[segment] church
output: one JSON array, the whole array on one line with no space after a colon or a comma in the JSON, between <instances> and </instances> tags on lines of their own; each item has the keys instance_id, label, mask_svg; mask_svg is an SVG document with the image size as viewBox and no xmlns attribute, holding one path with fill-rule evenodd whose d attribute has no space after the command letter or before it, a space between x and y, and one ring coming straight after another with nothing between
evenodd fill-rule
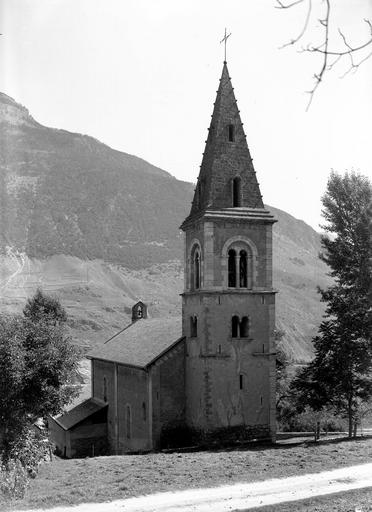
<instances>
[{"instance_id":1,"label":"church","mask_svg":"<svg viewBox=\"0 0 372 512\"><path fill-rule=\"evenodd\" d=\"M66 413L51 419L49 425L51 435L60 451L67 457L149 451L162 448L180 432L193 432L203 438L228 437L237 433L247 439L275 439L276 426L275 411L276 364L274 334L275 318L275 291L272 284L272 227L276 220L264 206L240 116L226 62L224 62L207 140L190 213L180 226L184 233L184 290L182 294L182 322L177 318L152 318L145 303L139 302L132 307L132 322L88 355L91 360L92 397Z\"/></svg>"}]
</instances>

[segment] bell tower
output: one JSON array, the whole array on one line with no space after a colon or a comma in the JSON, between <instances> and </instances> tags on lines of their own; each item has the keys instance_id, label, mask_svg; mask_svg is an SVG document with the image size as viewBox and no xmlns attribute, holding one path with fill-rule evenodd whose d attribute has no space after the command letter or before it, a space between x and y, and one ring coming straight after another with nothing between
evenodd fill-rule
<instances>
[{"instance_id":1,"label":"bell tower","mask_svg":"<svg viewBox=\"0 0 372 512\"><path fill-rule=\"evenodd\" d=\"M226 62L224 63L203 158L190 213L181 226L185 234L185 278L182 307L183 333L186 338L186 419L190 427L209 433L221 429L239 427L236 431L244 432L247 437L262 437L275 439L275 348L274 343L275 307L275 291L272 286L272 224L277 221L264 206L238 109Z\"/></svg>"}]
</instances>

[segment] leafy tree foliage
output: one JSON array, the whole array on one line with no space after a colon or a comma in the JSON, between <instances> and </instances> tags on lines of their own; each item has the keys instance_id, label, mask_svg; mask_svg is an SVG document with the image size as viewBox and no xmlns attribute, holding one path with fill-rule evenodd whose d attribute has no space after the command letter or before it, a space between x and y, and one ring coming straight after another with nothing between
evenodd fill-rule
<instances>
[{"instance_id":1,"label":"leafy tree foliage","mask_svg":"<svg viewBox=\"0 0 372 512\"><path fill-rule=\"evenodd\" d=\"M65 311L57 298L44 294L39 287L33 297L28 299L23 311L24 316L33 322L37 322L44 320L55 324L67 321L67 316Z\"/></svg>"},{"instance_id":2,"label":"leafy tree foliage","mask_svg":"<svg viewBox=\"0 0 372 512\"><path fill-rule=\"evenodd\" d=\"M334 279L334 285L325 290L320 290L321 300L327 303L324 319L314 340L315 358L300 374L294 382L294 388L299 394L298 402L300 409L307 405L318 411L326 405L331 406L336 412L345 414L349 421L349 436L352 436L353 420L357 419L360 406L372 396L372 332L371 301L372 279L371 263L372 245L371 240L372 186L366 177L353 173L347 173L343 176L333 172L329 179L326 193L322 198L324 218L328 223L322 228L332 236L322 236L323 253L319 256L331 269L330 274Z\"/></svg>"},{"instance_id":3,"label":"leafy tree foliage","mask_svg":"<svg viewBox=\"0 0 372 512\"><path fill-rule=\"evenodd\" d=\"M13 457L15 448L37 418L44 418L48 415L57 413L76 395L77 390L73 383L73 378L78 366L79 351L66 336L64 328L65 312L57 300L47 296L39 290L27 304L23 316L6 317L0 318L0 451L4 461Z\"/></svg>"}]
</instances>

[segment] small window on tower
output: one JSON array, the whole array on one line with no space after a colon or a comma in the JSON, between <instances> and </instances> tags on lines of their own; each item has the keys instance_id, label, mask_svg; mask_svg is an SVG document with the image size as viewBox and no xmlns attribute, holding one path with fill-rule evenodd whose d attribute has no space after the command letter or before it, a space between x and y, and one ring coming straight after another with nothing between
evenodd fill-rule
<instances>
[{"instance_id":1,"label":"small window on tower","mask_svg":"<svg viewBox=\"0 0 372 512\"><path fill-rule=\"evenodd\" d=\"M241 391L243 388L243 384L244 384L243 380L243 376L241 373L239 376L239 387Z\"/></svg>"},{"instance_id":2,"label":"small window on tower","mask_svg":"<svg viewBox=\"0 0 372 512\"><path fill-rule=\"evenodd\" d=\"M237 316L233 316L232 319L231 329L232 328L231 334L232 338L236 338L239 337L239 317Z\"/></svg>"},{"instance_id":3,"label":"small window on tower","mask_svg":"<svg viewBox=\"0 0 372 512\"><path fill-rule=\"evenodd\" d=\"M229 124L228 127L228 138L229 142L234 142L235 140L235 126L233 124Z\"/></svg>"},{"instance_id":4,"label":"small window on tower","mask_svg":"<svg viewBox=\"0 0 372 512\"><path fill-rule=\"evenodd\" d=\"M233 179L232 188L233 188L232 192L233 198L232 196L233 207L240 207L241 205L241 182L240 177L236 177Z\"/></svg>"},{"instance_id":5,"label":"small window on tower","mask_svg":"<svg viewBox=\"0 0 372 512\"><path fill-rule=\"evenodd\" d=\"M245 338L249 336L249 320L247 316L244 316L241 321L240 326L240 337Z\"/></svg>"}]
</instances>

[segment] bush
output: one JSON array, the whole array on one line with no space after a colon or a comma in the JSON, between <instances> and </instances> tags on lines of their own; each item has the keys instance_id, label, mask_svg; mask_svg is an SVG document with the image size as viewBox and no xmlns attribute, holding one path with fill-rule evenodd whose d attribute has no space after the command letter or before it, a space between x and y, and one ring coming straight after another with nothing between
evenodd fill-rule
<instances>
[{"instance_id":1,"label":"bush","mask_svg":"<svg viewBox=\"0 0 372 512\"><path fill-rule=\"evenodd\" d=\"M17 499L23 498L29 481L27 471L20 460L11 460L6 463L0 463L0 493L2 498L6 500Z\"/></svg>"},{"instance_id":2,"label":"bush","mask_svg":"<svg viewBox=\"0 0 372 512\"><path fill-rule=\"evenodd\" d=\"M321 412L315 412L308 407L301 413L297 413L293 408L288 407L282 416L279 426L280 429L285 432L310 432L314 431L317 422L320 422L321 431L332 432L345 430L347 426L344 419L336 415L331 410L324 410Z\"/></svg>"},{"instance_id":3,"label":"bush","mask_svg":"<svg viewBox=\"0 0 372 512\"><path fill-rule=\"evenodd\" d=\"M31 425L24 430L8 454L7 459L3 459L0 464L0 494L6 499L22 498L28 485L30 478L35 478L37 474L39 463L44 460L48 460L50 456L50 451L51 445L45 434Z\"/></svg>"}]
</instances>

